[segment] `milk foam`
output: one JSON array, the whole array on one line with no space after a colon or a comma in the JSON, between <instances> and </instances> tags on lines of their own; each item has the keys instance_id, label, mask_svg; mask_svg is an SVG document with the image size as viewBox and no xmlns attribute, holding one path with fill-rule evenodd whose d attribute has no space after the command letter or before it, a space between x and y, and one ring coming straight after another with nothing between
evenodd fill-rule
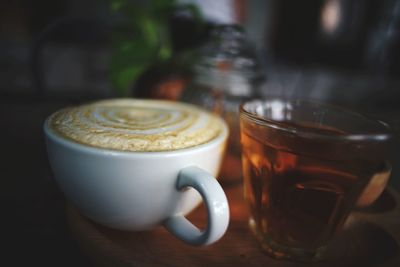
<instances>
[{"instance_id":1,"label":"milk foam","mask_svg":"<svg viewBox=\"0 0 400 267\"><path fill-rule=\"evenodd\" d=\"M85 145L109 149L127 151L166 151L187 148L206 143L220 135L223 130L224 124L218 117L191 105L174 102L151 100L118 99L100 101L93 103L61 110L50 116L48 122L49 128L57 134L63 137Z\"/></svg>"}]
</instances>

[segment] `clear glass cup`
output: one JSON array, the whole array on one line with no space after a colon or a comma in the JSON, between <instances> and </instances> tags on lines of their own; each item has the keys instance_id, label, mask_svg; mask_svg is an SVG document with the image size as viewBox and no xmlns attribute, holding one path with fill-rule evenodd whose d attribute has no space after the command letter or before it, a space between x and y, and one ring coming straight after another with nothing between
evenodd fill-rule
<instances>
[{"instance_id":1,"label":"clear glass cup","mask_svg":"<svg viewBox=\"0 0 400 267\"><path fill-rule=\"evenodd\" d=\"M325 247L335 234L339 232L350 212L372 179L388 179L391 168L390 149L393 138L390 128L384 123L344 109L329 105L307 101L297 100L270 99L245 102L240 109L240 121L244 188L245 197L250 209L250 226L266 252L276 258L282 258L300 261L310 261L324 258ZM379 196L382 188L378 188L375 198ZM384 187L386 183L376 183Z\"/></svg>"}]
</instances>

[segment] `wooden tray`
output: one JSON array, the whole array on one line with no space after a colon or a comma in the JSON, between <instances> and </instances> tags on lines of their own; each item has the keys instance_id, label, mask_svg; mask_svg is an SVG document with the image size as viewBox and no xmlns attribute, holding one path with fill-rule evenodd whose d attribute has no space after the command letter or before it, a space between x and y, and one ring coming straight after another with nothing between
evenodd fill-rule
<instances>
[{"instance_id":1,"label":"wooden tray","mask_svg":"<svg viewBox=\"0 0 400 267\"><path fill-rule=\"evenodd\" d=\"M248 228L247 221L248 216L246 207L242 199L242 189L239 185L234 187L225 188L231 207L231 221L227 232L221 240L209 247L192 247L178 240L162 228L147 232L138 232L134 233L114 230L96 224L84 218L71 206L67 206L67 217L71 231L84 253L93 261L96 266L138 266L142 267L151 266L199 266L203 267L222 266L266 266L270 267L279 266L400 266L400 195L392 189L387 189L377 202L366 210L353 212L346 223L345 229L330 245L328 249L328 258L323 261L309 264L292 262L284 260L276 260L264 254ZM205 215L204 207L200 206L189 216L190 220L199 226L204 225Z\"/></svg>"}]
</instances>

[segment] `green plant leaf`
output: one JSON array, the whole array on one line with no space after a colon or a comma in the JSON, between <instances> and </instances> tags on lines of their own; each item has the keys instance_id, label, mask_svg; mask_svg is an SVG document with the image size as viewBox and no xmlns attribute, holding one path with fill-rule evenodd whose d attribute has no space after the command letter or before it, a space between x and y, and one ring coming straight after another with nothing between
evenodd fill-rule
<instances>
[{"instance_id":1,"label":"green plant leaf","mask_svg":"<svg viewBox=\"0 0 400 267\"><path fill-rule=\"evenodd\" d=\"M113 47L109 71L111 81L116 90L117 94L121 96L127 96L135 82L143 72L147 70L152 65L166 62L172 57L172 48L170 30L168 27L168 20L175 10L183 9L189 11L197 22L202 22L201 14L195 5L187 4L178 4L176 0L154 0L150 1L116 0L110 0L110 10L121 15L120 20L121 24L115 30L113 37Z\"/></svg>"},{"instance_id":2,"label":"green plant leaf","mask_svg":"<svg viewBox=\"0 0 400 267\"><path fill-rule=\"evenodd\" d=\"M134 65L136 66L125 67L112 72L111 73L111 81L115 87L118 96L126 96L130 95L130 88L132 88L133 84L134 81L144 72L147 67L148 66L142 65Z\"/></svg>"}]
</instances>

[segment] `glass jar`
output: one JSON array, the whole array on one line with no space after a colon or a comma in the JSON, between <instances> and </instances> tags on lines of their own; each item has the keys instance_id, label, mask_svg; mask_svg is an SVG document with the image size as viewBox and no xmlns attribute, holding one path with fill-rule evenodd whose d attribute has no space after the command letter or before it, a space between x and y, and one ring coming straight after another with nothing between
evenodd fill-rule
<instances>
[{"instance_id":1,"label":"glass jar","mask_svg":"<svg viewBox=\"0 0 400 267\"><path fill-rule=\"evenodd\" d=\"M212 30L210 41L196 52L196 60L192 67L193 76L191 81L183 91L180 100L201 106L218 114L225 119L230 128L230 136L228 142L227 153L221 171L221 178L222 182L241 181L240 139L239 132L239 107L242 102L251 98L255 98L261 95L261 86L265 80L264 72L258 59L254 48L248 41L244 32L239 26L231 25L221 25Z\"/></svg>"}]
</instances>

